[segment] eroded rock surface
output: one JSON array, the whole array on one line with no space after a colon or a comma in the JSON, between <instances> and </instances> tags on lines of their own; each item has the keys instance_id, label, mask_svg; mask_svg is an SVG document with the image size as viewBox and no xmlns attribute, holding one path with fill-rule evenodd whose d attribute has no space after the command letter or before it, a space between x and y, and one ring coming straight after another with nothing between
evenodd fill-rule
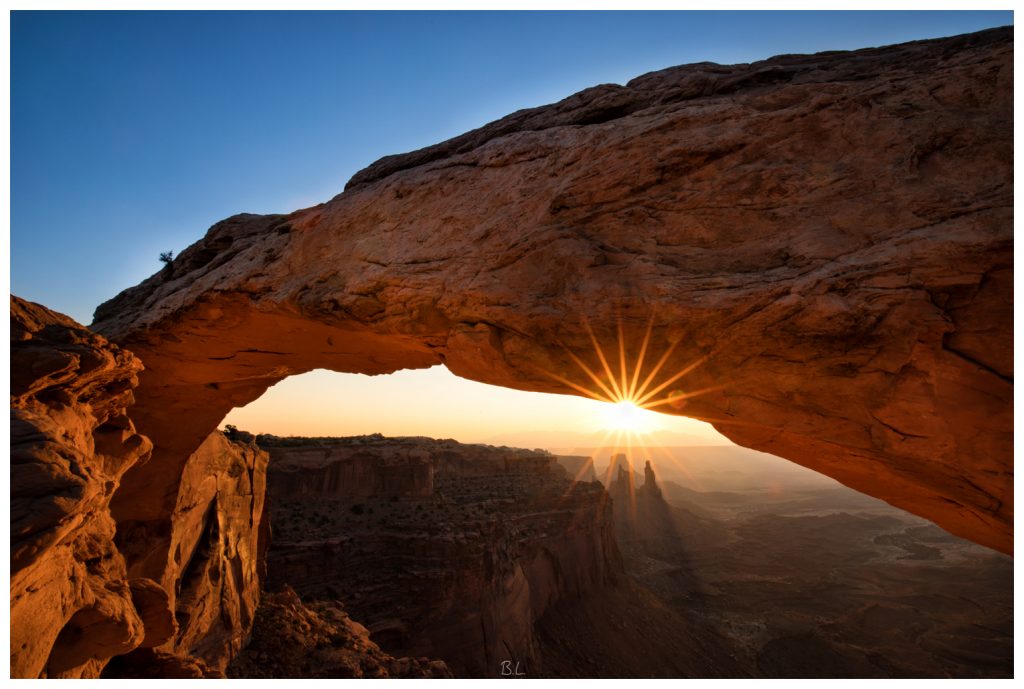
<instances>
[{"instance_id":1,"label":"eroded rock surface","mask_svg":"<svg viewBox=\"0 0 1024 689\"><path fill-rule=\"evenodd\" d=\"M228 442L219 432L210 436L188 459L178 484L179 494L166 531L152 535L133 521L139 497L117 488L127 468L150 461L151 441L137 432L130 417L140 360L58 313L11 296L11 530L11 677L216 677L248 638L260 593L256 569L265 486L266 454L251 446Z\"/></svg>"},{"instance_id":2,"label":"eroded rock surface","mask_svg":"<svg viewBox=\"0 0 1024 689\"><path fill-rule=\"evenodd\" d=\"M269 485L273 536L268 558L268 588L292 587L306 599L342 600L349 613L372 632L374 640L393 655L436 658L446 661L458 677L499 677L502 661L517 662L535 674L542 660L535 638L535 624L556 602L592 596L621 579L623 573L607 494L599 483L574 483L550 454L424 438L363 437L343 439L287 439L287 445L270 445ZM341 491L324 481L319 496L290 479L299 464L313 476L334 476L333 464L348 465L367 458L395 473L403 462L419 467L425 460L433 468L433 491L427 495L374 494L368 489L380 484L375 476L364 474L367 484Z\"/></svg>"},{"instance_id":3,"label":"eroded rock surface","mask_svg":"<svg viewBox=\"0 0 1024 689\"><path fill-rule=\"evenodd\" d=\"M678 545L675 541L678 535L678 530L672 520L670 507L663 495L650 460L645 460L643 479L639 480L626 455L620 454L612 457L607 480L609 484L607 489L612 499L614 507L614 518L617 540L624 552L634 555L638 548L649 547L653 544L681 559ZM699 524L693 527L699 529Z\"/></svg>"},{"instance_id":4,"label":"eroded rock surface","mask_svg":"<svg viewBox=\"0 0 1024 689\"><path fill-rule=\"evenodd\" d=\"M434 494L435 469L441 463L423 446L427 443L387 443L388 452L382 452L383 436L375 435L361 438L285 439L267 439L259 441L268 448L274 460L273 495L285 500L300 501L304 498L353 498L364 497L397 498L429 497ZM457 458L458 452L449 452L450 457Z\"/></svg>"},{"instance_id":5,"label":"eroded rock surface","mask_svg":"<svg viewBox=\"0 0 1024 689\"><path fill-rule=\"evenodd\" d=\"M613 389L617 374L595 382L569 355L601 370L586 324L613 361L620 334L632 367L649 323L652 328L643 380L666 351L665 363L648 387L666 411L708 420L733 441L798 462L995 549L1012 549L1012 28L961 36L858 51L782 56L748 65L689 64L586 90L553 105L527 110L423 151L385 158L354 177L346 191L328 202L287 215L238 215L219 223L164 270L98 308L94 327L136 353L147 365L139 386L136 423L158 446L151 463L127 473L123 485L142 498L150 533L165 531L185 461L232 407L248 403L282 378L317 368L372 374L443 363L459 376L520 389L580 394L580 387Z\"/></svg>"},{"instance_id":6,"label":"eroded rock surface","mask_svg":"<svg viewBox=\"0 0 1024 689\"><path fill-rule=\"evenodd\" d=\"M266 482L267 454L251 444L234 443L215 432L191 455L185 466L168 535L145 538L145 523L132 520L138 508L135 496L127 492L119 492L112 508L118 523L118 545L129 561L131 575L158 579L178 622L175 636L159 648L166 653L197 657L220 673L248 639L259 602L260 582L257 573Z\"/></svg>"},{"instance_id":7,"label":"eroded rock surface","mask_svg":"<svg viewBox=\"0 0 1024 689\"><path fill-rule=\"evenodd\" d=\"M112 541L116 527L108 506L124 470L149 456L152 444L137 432L126 414L142 364L131 354L58 313L11 296L11 676L19 678L54 677L97 677L110 657L126 653L144 643L157 641L175 622L148 580L129 580L124 560Z\"/></svg>"}]
</instances>

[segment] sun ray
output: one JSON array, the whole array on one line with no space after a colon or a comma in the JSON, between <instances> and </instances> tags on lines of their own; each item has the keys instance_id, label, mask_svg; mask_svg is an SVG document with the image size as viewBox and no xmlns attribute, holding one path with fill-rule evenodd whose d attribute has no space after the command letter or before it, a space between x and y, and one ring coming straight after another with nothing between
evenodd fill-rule
<instances>
[{"instance_id":1,"label":"sun ray","mask_svg":"<svg viewBox=\"0 0 1024 689\"><path fill-rule=\"evenodd\" d=\"M670 452L668 447L647 447L647 450L656 455L665 455L665 461L672 465L688 478L694 478L690 472L686 467L686 463L681 460ZM655 471L658 469L655 466Z\"/></svg>"},{"instance_id":2,"label":"sun ray","mask_svg":"<svg viewBox=\"0 0 1024 689\"><path fill-rule=\"evenodd\" d=\"M709 352L666 378L662 374L682 339L669 343L651 370L644 372L648 358L653 359L653 332L656 319L653 313L647 320L634 363L628 348L624 323L619 313L615 325L617 363L614 369L588 318L582 315L581 323L593 347L599 366L592 366L559 340L569 359L585 374L587 381L581 381L579 374L569 377L536 367L539 372L574 392L610 406L603 411L603 427L615 430L613 439L608 432L601 440L602 446L592 457L595 461L610 439L614 443L613 452L624 450L631 467L637 451L654 438L648 434L660 427L654 414L678 412L685 400L726 389L724 384L686 391L673 389L660 400L656 397L710 359L714 352ZM689 418L713 423L749 425L729 419L708 418L686 413ZM650 417L637 416L646 412L653 412ZM676 410L664 408L676 404ZM637 339L627 338L635 343Z\"/></svg>"},{"instance_id":3,"label":"sun ray","mask_svg":"<svg viewBox=\"0 0 1024 689\"><path fill-rule=\"evenodd\" d=\"M622 391L618 388L618 384L605 355L588 321L584 317L583 324L589 336L609 382L614 391L612 397L619 400L623 399Z\"/></svg>"},{"instance_id":4,"label":"sun ray","mask_svg":"<svg viewBox=\"0 0 1024 689\"><path fill-rule=\"evenodd\" d=\"M620 377L620 391L622 398L628 400L630 399L627 386L627 371L625 345L621 316L617 321L617 331Z\"/></svg>"},{"instance_id":5,"label":"sun ray","mask_svg":"<svg viewBox=\"0 0 1024 689\"><path fill-rule=\"evenodd\" d=\"M626 450L627 476L627 485L630 507L631 518L635 520L637 516L637 504L635 492L636 488L635 484L634 469L635 463L632 443L628 443Z\"/></svg>"},{"instance_id":6,"label":"sun ray","mask_svg":"<svg viewBox=\"0 0 1024 689\"><path fill-rule=\"evenodd\" d=\"M572 480L572 484L581 483L582 477L586 472L588 467L585 462L580 469L575 475Z\"/></svg>"},{"instance_id":7,"label":"sun ray","mask_svg":"<svg viewBox=\"0 0 1024 689\"><path fill-rule=\"evenodd\" d=\"M661 447L652 447L647 449L654 452L663 454L666 460L672 464L677 470L697 485L699 489L704 490L704 483L688 469L685 462L674 456L667 448Z\"/></svg>"},{"instance_id":8,"label":"sun ray","mask_svg":"<svg viewBox=\"0 0 1024 689\"><path fill-rule=\"evenodd\" d=\"M578 484L584 482L582 481L583 475L587 472L588 466L586 462L572 478L569 485L561 495L558 501L558 505L560 506L566 502L570 497ZM590 457L590 468L594 470L593 457ZM596 470L594 472L595 479L597 477Z\"/></svg>"},{"instance_id":9,"label":"sun ray","mask_svg":"<svg viewBox=\"0 0 1024 689\"><path fill-rule=\"evenodd\" d=\"M639 397L635 402L639 406L641 405L667 387L689 373L702 364L707 360L708 356L703 356L668 379L652 390Z\"/></svg>"},{"instance_id":10,"label":"sun ray","mask_svg":"<svg viewBox=\"0 0 1024 689\"><path fill-rule=\"evenodd\" d=\"M601 437L596 448L592 448L593 451L588 455L594 472L595 480L602 481L596 467L596 460L608 450L614 453L614 448L607 445L607 439L616 431L610 430L606 430ZM586 469L586 465L584 465L566 490L562 494L559 501L559 505L563 504L571 495L575 484L580 482L580 477ZM606 469L606 476L603 482L606 486L609 480Z\"/></svg>"},{"instance_id":11,"label":"sun ray","mask_svg":"<svg viewBox=\"0 0 1024 689\"><path fill-rule=\"evenodd\" d=\"M543 369L538 369L544 374L566 385L588 397L599 401L614 404L614 400L610 396L608 397L602 395L577 384L568 379L553 373L547 371Z\"/></svg>"},{"instance_id":12,"label":"sun ray","mask_svg":"<svg viewBox=\"0 0 1024 689\"><path fill-rule=\"evenodd\" d=\"M613 404L616 397L615 393L610 390L601 380L580 357L574 354L565 346L565 352L584 372L605 394L605 398L601 398L601 401L607 401ZM588 391L589 396L599 399L600 396Z\"/></svg>"},{"instance_id":13,"label":"sun ray","mask_svg":"<svg viewBox=\"0 0 1024 689\"><path fill-rule=\"evenodd\" d=\"M621 430L616 430L613 444L608 448L610 455L610 459L605 471L605 483L607 486L611 486L612 474L614 467L614 459L615 455L620 448Z\"/></svg>"},{"instance_id":14,"label":"sun ray","mask_svg":"<svg viewBox=\"0 0 1024 689\"><path fill-rule=\"evenodd\" d=\"M634 397L638 398L644 395L648 387L658 374L674 350L679 342L671 343L669 347L660 358L653 369L644 380L639 389Z\"/></svg>"},{"instance_id":15,"label":"sun ray","mask_svg":"<svg viewBox=\"0 0 1024 689\"><path fill-rule=\"evenodd\" d=\"M636 405L642 409L651 410L655 407L674 403L724 389L726 385L716 385L697 390L669 396L661 400L639 404Z\"/></svg>"},{"instance_id":16,"label":"sun ray","mask_svg":"<svg viewBox=\"0 0 1024 689\"><path fill-rule=\"evenodd\" d=\"M609 401L614 402L619 396L614 392L605 384L600 380L599 376L595 373L578 357L570 350L563 345L563 347L572 360L583 370L606 395Z\"/></svg>"},{"instance_id":17,"label":"sun ray","mask_svg":"<svg viewBox=\"0 0 1024 689\"><path fill-rule=\"evenodd\" d=\"M653 315L649 320L641 346L637 361L634 367L632 379L628 392L628 398L632 400L636 398L637 392L637 386L642 370L645 357L653 327L654 320Z\"/></svg>"}]
</instances>

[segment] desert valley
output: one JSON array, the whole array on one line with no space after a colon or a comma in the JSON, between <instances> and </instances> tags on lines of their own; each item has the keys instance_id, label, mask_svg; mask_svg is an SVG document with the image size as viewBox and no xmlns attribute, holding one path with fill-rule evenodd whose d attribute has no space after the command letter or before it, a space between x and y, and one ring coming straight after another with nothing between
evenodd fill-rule
<instances>
[{"instance_id":1,"label":"desert valley","mask_svg":"<svg viewBox=\"0 0 1024 689\"><path fill-rule=\"evenodd\" d=\"M254 438L269 453L269 543L266 588L344 610L367 628L374 642L393 656L442 659L455 676L500 676L503 662L525 676L674 677L996 677L1012 675L1012 559L947 534L929 523L805 470L780 469L778 460L742 448L695 447L639 452L676 458L687 473L665 471L660 481L649 463L641 474L628 471L624 453L599 471L591 458L415 438ZM338 676L347 673L333 646L297 653L277 616L271 625L256 627L260 646L243 652L236 671L243 676ZM263 652L282 664L258 662L254 655Z\"/></svg>"}]
</instances>

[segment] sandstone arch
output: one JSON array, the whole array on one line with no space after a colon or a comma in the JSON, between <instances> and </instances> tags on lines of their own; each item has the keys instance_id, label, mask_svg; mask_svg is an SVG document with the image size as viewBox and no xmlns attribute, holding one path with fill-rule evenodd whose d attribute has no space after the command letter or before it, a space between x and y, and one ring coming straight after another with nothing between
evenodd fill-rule
<instances>
[{"instance_id":1,"label":"sandstone arch","mask_svg":"<svg viewBox=\"0 0 1024 689\"><path fill-rule=\"evenodd\" d=\"M131 576L160 579L169 557L165 520L173 508L184 463L232 407L246 404L282 378L317 368L370 374L443 363L459 376L532 391L575 392L541 371L580 378L567 352L594 360L584 318L606 349L614 351L620 320L631 352L650 317L657 343L677 342L666 371L708 359L685 378L686 389L719 388L689 401L682 413L709 420L734 441L793 460L934 521L957 534L1009 553L1012 540L1012 31L1008 29L849 53L780 57L746 66L690 65L645 75L624 86L599 85L550 106L527 110L422 151L383 159L354 177L344 192L325 204L279 216L239 215L219 223L161 272L98 308L93 328L131 350L144 362L132 418L155 445L152 459L129 470L111 504Z\"/></svg>"}]
</instances>

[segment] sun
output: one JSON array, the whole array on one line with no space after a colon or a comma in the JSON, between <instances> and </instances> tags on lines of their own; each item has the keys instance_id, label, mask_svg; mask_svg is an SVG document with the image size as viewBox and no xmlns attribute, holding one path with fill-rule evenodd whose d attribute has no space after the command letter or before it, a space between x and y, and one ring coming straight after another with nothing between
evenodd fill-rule
<instances>
[{"instance_id":1,"label":"sun","mask_svg":"<svg viewBox=\"0 0 1024 689\"><path fill-rule=\"evenodd\" d=\"M608 357L585 316L581 318L581 325L589 337L599 366L588 365L575 351L560 343L567 356L579 369L583 376L559 373L538 367L539 372L599 404L597 416L606 436L616 435L616 441L631 446L640 444L651 439L639 437L664 428L661 421L665 416L652 410L663 411L675 416L686 410L686 416L707 421L727 421L693 414L689 399L723 390L724 383L700 388L684 384L685 377L711 358L712 352L704 353L680 368L665 369L682 338L672 340L653 366L645 365L656 318L651 314L635 357L627 354L626 338L622 319L617 320L617 358Z\"/></svg>"},{"instance_id":2,"label":"sun","mask_svg":"<svg viewBox=\"0 0 1024 689\"><path fill-rule=\"evenodd\" d=\"M601 405L601 425L606 430L642 434L649 433L659 428L658 414L644 409L629 400L623 400L613 404L605 403Z\"/></svg>"}]
</instances>

